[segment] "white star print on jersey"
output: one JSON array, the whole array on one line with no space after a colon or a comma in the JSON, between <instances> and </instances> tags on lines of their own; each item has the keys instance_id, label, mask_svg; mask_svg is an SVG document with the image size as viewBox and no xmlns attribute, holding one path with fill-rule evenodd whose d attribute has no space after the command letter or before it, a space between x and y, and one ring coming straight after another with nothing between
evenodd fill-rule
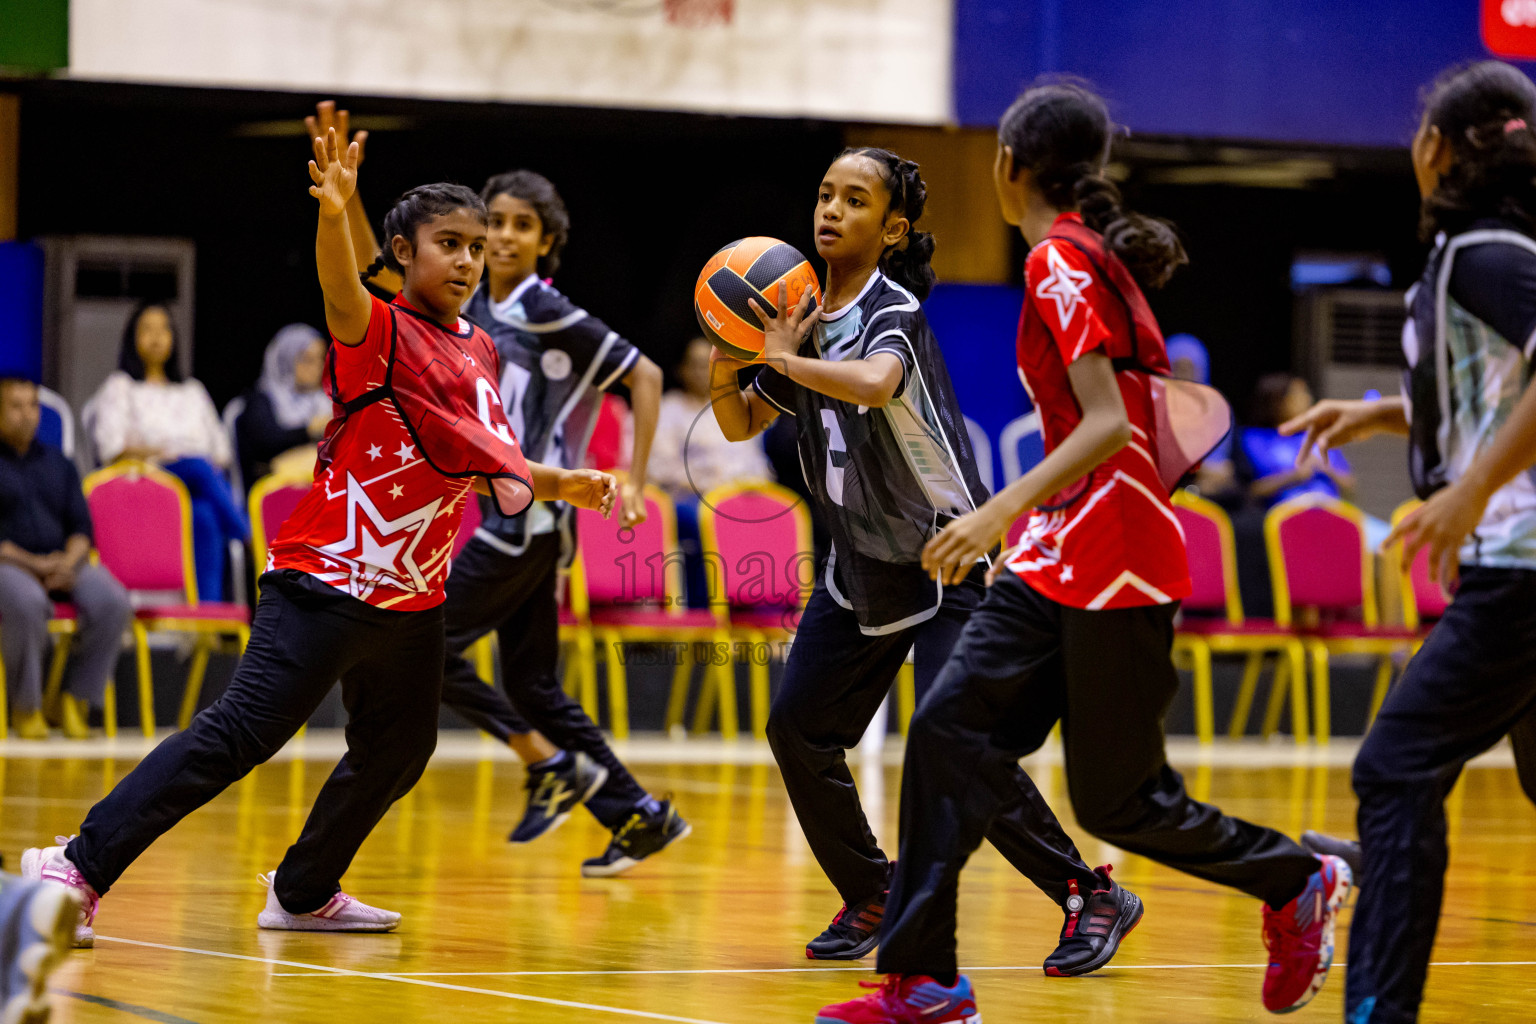
<instances>
[{"instance_id":1,"label":"white star print on jersey","mask_svg":"<svg viewBox=\"0 0 1536 1024\"><path fill-rule=\"evenodd\" d=\"M1046 246L1047 263L1050 273L1036 288L1036 297L1042 300L1048 299L1054 303L1061 328L1064 332L1071 322L1078 304L1084 301L1083 290L1092 284L1092 275L1086 272L1074 270L1061 256L1054 244Z\"/></svg>"},{"instance_id":2,"label":"white star print on jersey","mask_svg":"<svg viewBox=\"0 0 1536 1024\"><path fill-rule=\"evenodd\" d=\"M349 472L346 476L347 534L340 540L313 548L347 568L347 572L323 579L332 583L346 579L345 590L352 596L365 599L381 581L401 589L423 594L429 590L427 578L416 559L417 548L426 530L438 513L442 498L392 520L386 520L368 496L361 483Z\"/></svg>"}]
</instances>

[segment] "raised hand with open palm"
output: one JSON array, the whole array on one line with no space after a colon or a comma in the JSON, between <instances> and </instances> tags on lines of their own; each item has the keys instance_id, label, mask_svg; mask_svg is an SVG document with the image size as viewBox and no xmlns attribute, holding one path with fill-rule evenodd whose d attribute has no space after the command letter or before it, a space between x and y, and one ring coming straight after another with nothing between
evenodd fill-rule
<instances>
[{"instance_id":1,"label":"raised hand with open palm","mask_svg":"<svg viewBox=\"0 0 1536 1024\"><path fill-rule=\"evenodd\" d=\"M358 167L360 160L360 145L355 141L348 145L344 151L338 152L338 137L334 128L330 128L324 137L312 139L313 156L308 166L313 185L309 189L311 195L318 198L322 215L337 216L343 214L356 190Z\"/></svg>"}]
</instances>

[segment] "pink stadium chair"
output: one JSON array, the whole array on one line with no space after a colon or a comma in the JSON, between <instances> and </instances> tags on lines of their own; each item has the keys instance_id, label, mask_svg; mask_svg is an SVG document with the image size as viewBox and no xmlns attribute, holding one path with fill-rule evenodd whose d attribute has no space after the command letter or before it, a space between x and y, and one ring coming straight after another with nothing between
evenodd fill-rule
<instances>
[{"instance_id":1,"label":"pink stadium chair","mask_svg":"<svg viewBox=\"0 0 1536 1024\"><path fill-rule=\"evenodd\" d=\"M1188 656L1193 667L1196 728L1201 743L1211 743L1214 737L1211 654L1246 654L1245 671L1229 725L1229 734L1235 738L1245 733L1255 690L1267 653L1277 653L1275 673L1262 732L1266 738L1276 730L1286 691L1290 692L1294 738L1303 745L1309 736L1305 688L1305 647L1294 631L1271 620L1244 618L1239 590L1232 523L1221 507L1184 489L1173 496L1175 511L1185 536L1193 590L1182 604L1184 615L1175 638L1174 654Z\"/></svg>"},{"instance_id":2,"label":"pink stadium chair","mask_svg":"<svg viewBox=\"0 0 1536 1024\"><path fill-rule=\"evenodd\" d=\"M1329 656L1333 654L1367 654L1379 658L1371 715L1379 704L1374 697L1384 695L1392 677L1394 655L1412 651L1417 631L1379 623L1374 576L1374 560L1365 540L1364 514L1352 504L1314 493L1282 502L1268 512L1264 524L1277 624L1294 627L1303 637L1312 660L1315 736L1320 743L1330 738Z\"/></svg>"},{"instance_id":3,"label":"pink stadium chair","mask_svg":"<svg viewBox=\"0 0 1536 1024\"><path fill-rule=\"evenodd\" d=\"M1427 634L1429 626L1439 619L1449 604L1449 599L1441 586L1430 578L1428 547L1421 548L1410 566L1401 565L1401 547L1392 552L1398 559L1405 627ZM1424 503L1414 498L1394 509L1391 520L1394 528Z\"/></svg>"},{"instance_id":4,"label":"pink stadium chair","mask_svg":"<svg viewBox=\"0 0 1536 1024\"><path fill-rule=\"evenodd\" d=\"M699 521L712 609L717 624L732 637L746 640L745 648L732 644L733 654L747 653L750 661L753 735L765 739L769 704L769 642L789 640L814 583L815 561L809 514L798 496L786 488L767 482L743 482L718 487L700 498ZM706 685L696 710L694 731L703 731L718 701L722 736L734 739L738 729L732 657L712 686ZM668 713L668 727L681 722L684 695L675 689Z\"/></svg>"},{"instance_id":5,"label":"pink stadium chair","mask_svg":"<svg viewBox=\"0 0 1536 1024\"><path fill-rule=\"evenodd\" d=\"M265 569L268 547L280 528L310 489L312 480L304 476L269 475L254 483L248 498L248 512L252 530L252 552L258 578Z\"/></svg>"},{"instance_id":6,"label":"pink stadium chair","mask_svg":"<svg viewBox=\"0 0 1536 1024\"><path fill-rule=\"evenodd\" d=\"M710 612L686 608L683 583L683 556L677 541L675 507L670 497L662 490L646 487L647 520L634 528L622 528L616 518L604 520L598 513L583 509L577 511L577 531L590 626L605 647L611 731L622 740L629 736L628 693L622 646L625 642L674 644L684 652L694 643L726 638ZM683 655L675 666L673 688L687 690L693 663Z\"/></svg>"},{"instance_id":7,"label":"pink stadium chair","mask_svg":"<svg viewBox=\"0 0 1536 1024\"><path fill-rule=\"evenodd\" d=\"M147 463L126 461L101 469L85 478L84 489L92 516L101 562L135 599L135 616L131 626L135 643L142 731L150 739L154 734L153 684L148 647L148 632L184 632L194 637L193 656L182 698L179 725L184 728L194 713L211 647L222 638L232 637L241 653L249 637L249 609L237 604L198 601L193 563L190 501L181 480Z\"/></svg>"}]
</instances>

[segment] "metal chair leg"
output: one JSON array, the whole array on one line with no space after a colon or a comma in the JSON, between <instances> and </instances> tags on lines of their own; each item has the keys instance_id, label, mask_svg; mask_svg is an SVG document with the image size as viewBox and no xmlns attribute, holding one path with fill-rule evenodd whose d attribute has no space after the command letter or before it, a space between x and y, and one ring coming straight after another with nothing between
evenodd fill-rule
<instances>
[{"instance_id":1,"label":"metal chair leg","mask_svg":"<svg viewBox=\"0 0 1536 1024\"><path fill-rule=\"evenodd\" d=\"M1208 643L1202 640L1196 639L1189 642L1187 649L1192 662L1194 713L1197 737L1200 743L1208 745L1214 743L1214 721L1212 669L1212 653Z\"/></svg>"},{"instance_id":2,"label":"metal chair leg","mask_svg":"<svg viewBox=\"0 0 1536 1024\"><path fill-rule=\"evenodd\" d=\"M153 739L155 731L152 670L148 642L148 634L141 622L133 621L132 628L135 646L141 731L145 738Z\"/></svg>"},{"instance_id":3,"label":"metal chair leg","mask_svg":"<svg viewBox=\"0 0 1536 1024\"><path fill-rule=\"evenodd\" d=\"M664 728L669 732L682 726L685 716L688 693L691 685L693 665L686 650L693 645L687 645L674 670L672 685L669 695ZM709 670L706 659L705 672L707 677Z\"/></svg>"},{"instance_id":4,"label":"metal chair leg","mask_svg":"<svg viewBox=\"0 0 1536 1024\"><path fill-rule=\"evenodd\" d=\"M1263 670L1264 656L1263 652L1252 652L1247 655L1243 677L1238 691L1228 729L1229 735L1233 739L1241 738L1246 732L1249 717L1258 680Z\"/></svg>"},{"instance_id":5,"label":"metal chair leg","mask_svg":"<svg viewBox=\"0 0 1536 1024\"><path fill-rule=\"evenodd\" d=\"M1366 723L1366 730L1368 731L1379 711L1390 687L1393 673L1392 656L1386 653L1379 658L1371 702Z\"/></svg>"},{"instance_id":6,"label":"metal chair leg","mask_svg":"<svg viewBox=\"0 0 1536 1024\"><path fill-rule=\"evenodd\" d=\"M1326 647L1321 641L1309 641L1313 675L1313 713L1316 742L1320 744L1327 743L1331 738L1331 711L1330 704L1329 655Z\"/></svg>"},{"instance_id":7,"label":"metal chair leg","mask_svg":"<svg viewBox=\"0 0 1536 1024\"><path fill-rule=\"evenodd\" d=\"M1291 679L1289 672L1282 672L1277 664L1273 682L1267 698L1265 711L1261 726L1261 736L1267 740L1278 730L1279 721L1288 693L1294 697L1298 687L1304 685L1300 679Z\"/></svg>"},{"instance_id":8,"label":"metal chair leg","mask_svg":"<svg viewBox=\"0 0 1536 1024\"><path fill-rule=\"evenodd\" d=\"M178 716L178 729L187 729L196 710L205 676L210 653L210 639L200 635L196 640Z\"/></svg>"},{"instance_id":9,"label":"metal chair leg","mask_svg":"<svg viewBox=\"0 0 1536 1024\"><path fill-rule=\"evenodd\" d=\"M603 630L602 637L606 655L607 683L609 699L610 730L615 739L623 740L629 738L629 719L627 695L627 679L622 650L622 639L619 633L613 630Z\"/></svg>"},{"instance_id":10,"label":"metal chair leg","mask_svg":"<svg viewBox=\"0 0 1536 1024\"><path fill-rule=\"evenodd\" d=\"M770 703L770 689L769 650L766 636L760 632L754 631L747 634L752 728L754 737L760 740L767 740L766 729Z\"/></svg>"}]
</instances>

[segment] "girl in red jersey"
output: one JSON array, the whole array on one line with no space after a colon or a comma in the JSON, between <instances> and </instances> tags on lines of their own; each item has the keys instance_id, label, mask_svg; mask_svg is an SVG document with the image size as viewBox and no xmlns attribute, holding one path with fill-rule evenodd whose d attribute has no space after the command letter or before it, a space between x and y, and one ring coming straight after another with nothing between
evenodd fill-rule
<instances>
[{"instance_id":1,"label":"girl in red jersey","mask_svg":"<svg viewBox=\"0 0 1536 1024\"><path fill-rule=\"evenodd\" d=\"M302 833L272 876L260 927L291 930L388 931L401 915L367 906L341 892L339 882L361 844L392 803L414 786L434 749L443 660L443 586L464 503L472 487L486 492L509 514L537 499L560 499L608 513L618 492L613 477L590 470L557 470L524 461L499 403L497 353L487 334L458 317L483 272L487 212L476 194L460 185L426 185L406 193L386 217L384 263L403 276L403 289L389 305L363 289L351 246L346 205L356 188L357 144L340 153L331 131L309 166L319 213L316 258L332 345L326 377L337 412L321 444L314 485L273 542L245 656L227 690L185 730L167 738L90 811L77 837L65 844L24 853L24 871L74 887L85 900L76 943L90 946L97 900L156 838L275 753L299 729L339 677L349 717L346 754L320 791Z\"/></svg>"},{"instance_id":2,"label":"girl in red jersey","mask_svg":"<svg viewBox=\"0 0 1536 1024\"><path fill-rule=\"evenodd\" d=\"M963 578L1016 517L1033 509L1025 535L993 582L911 725L903 776L901 849L888 900L877 968L889 977L872 995L821 1010L818 1023L979 1022L970 981L956 973L957 877L1011 788L1013 768L1061 723L1069 791L1080 825L1108 843L1264 899L1264 938L1271 951L1263 1002L1272 1011L1294 1010L1315 995L1331 965L1334 915L1351 885L1347 866L1336 857L1320 860L1278 832L1235 819L1190 798L1165 758L1162 719L1179 683L1169 658L1176 608L1190 588L1182 536L1155 458L1159 447L1153 380L1169 370L1163 339L1140 289L1160 286L1186 257L1170 225L1124 211L1117 189L1103 177L1111 126L1102 99L1076 84L1031 87L1010 107L1001 122L994 177L1004 217L1031 244L1017 350L1018 371L1042 416L1047 456L1038 466L927 543L922 562L936 580ZM1082 916L1091 929L1097 916L1091 905Z\"/></svg>"}]
</instances>

